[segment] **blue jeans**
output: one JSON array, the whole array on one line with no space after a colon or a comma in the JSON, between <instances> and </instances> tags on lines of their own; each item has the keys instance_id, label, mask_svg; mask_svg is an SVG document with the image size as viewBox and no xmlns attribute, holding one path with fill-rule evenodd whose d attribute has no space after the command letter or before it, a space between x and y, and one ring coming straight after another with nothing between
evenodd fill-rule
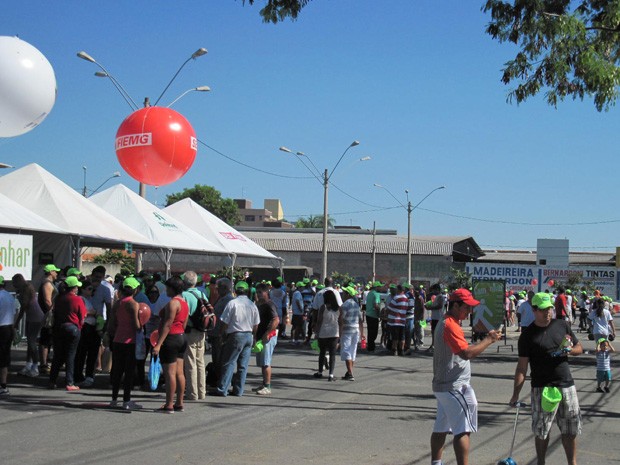
<instances>
[{"instance_id":1,"label":"blue jeans","mask_svg":"<svg viewBox=\"0 0 620 465\"><path fill-rule=\"evenodd\" d=\"M405 344L404 349L405 351L410 349L414 330L414 318L409 318L405 320Z\"/></svg>"},{"instance_id":2,"label":"blue jeans","mask_svg":"<svg viewBox=\"0 0 620 465\"><path fill-rule=\"evenodd\" d=\"M53 335L54 358L52 364L50 375L50 382L56 384L60 369L64 362L66 371L66 386L74 385L74 362L81 333L76 325L69 323L65 323L60 326L54 328Z\"/></svg>"},{"instance_id":3,"label":"blue jeans","mask_svg":"<svg viewBox=\"0 0 620 465\"><path fill-rule=\"evenodd\" d=\"M226 396L229 388L232 382L233 388L233 395L242 397L246 378L248 365L251 355L251 349L253 341L253 336L251 332L239 332L237 333L228 334L222 349L222 376L217 388L220 393ZM235 366L237 371L233 377Z\"/></svg>"}]
</instances>

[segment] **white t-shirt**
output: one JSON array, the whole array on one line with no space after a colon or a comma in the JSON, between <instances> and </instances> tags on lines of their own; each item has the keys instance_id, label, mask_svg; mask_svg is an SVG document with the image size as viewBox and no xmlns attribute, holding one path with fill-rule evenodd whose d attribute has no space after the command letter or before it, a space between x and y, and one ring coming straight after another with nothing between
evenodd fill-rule
<instances>
[{"instance_id":1,"label":"white t-shirt","mask_svg":"<svg viewBox=\"0 0 620 465\"><path fill-rule=\"evenodd\" d=\"M319 310L322 305L324 305L324 293L330 289L335 294L337 302L339 307L342 306L342 299L339 292L331 287L326 287L318 292L314 298L311 307L315 310Z\"/></svg>"},{"instance_id":2,"label":"white t-shirt","mask_svg":"<svg viewBox=\"0 0 620 465\"><path fill-rule=\"evenodd\" d=\"M15 320L15 316L17 312L16 300L15 300L14 296L4 289L0 289L0 326L6 326L13 325Z\"/></svg>"},{"instance_id":3,"label":"white t-shirt","mask_svg":"<svg viewBox=\"0 0 620 465\"><path fill-rule=\"evenodd\" d=\"M227 325L227 334L239 332L251 332L254 326L258 325L260 321L260 318L257 306L244 295L240 295L228 303L224 309L220 320Z\"/></svg>"},{"instance_id":4,"label":"white t-shirt","mask_svg":"<svg viewBox=\"0 0 620 465\"><path fill-rule=\"evenodd\" d=\"M520 325L522 327L526 327L530 325L535 319L534 315L533 310L530 303L525 299L519 306L517 311L521 314Z\"/></svg>"},{"instance_id":5,"label":"white t-shirt","mask_svg":"<svg viewBox=\"0 0 620 465\"><path fill-rule=\"evenodd\" d=\"M593 329L592 327L593 334L596 334L604 336L609 336L609 322L612 318L611 314L608 309L603 309L603 316L597 317L595 309L591 311L588 317L593 323Z\"/></svg>"}]
</instances>

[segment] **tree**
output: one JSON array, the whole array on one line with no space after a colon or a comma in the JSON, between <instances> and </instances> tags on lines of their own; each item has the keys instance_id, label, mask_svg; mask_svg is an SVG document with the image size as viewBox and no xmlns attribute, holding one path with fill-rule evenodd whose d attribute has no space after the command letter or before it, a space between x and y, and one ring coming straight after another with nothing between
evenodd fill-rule
<instances>
[{"instance_id":1,"label":"tree","mask_svg":"<svg viewBox=\"0 0 620 465\"><path fill-rule=\"evenodd\" d=\"M260 10L260 14L263 18L263 22L268 23L270 22L275 24L289 18L295 20L300 12L311 0L267 0L265 7ZM248 4L253 5L256 0L247 0ZM245 5L246 0L243 0L242 0Z\"/></svg>"},{"instance_id":2,"label":"tree","mask_svg":"<svg viewBox=\"0 0 620 465\"><path fill-rule=\"evenodd\" d=\"M133 256L128 255L123 252L119 251L108 250L103 253L94 257L92 262L99 264L121 264L121 271L120 271L123 276L127 276L131 275L135 273L135 261Z\"/></svg>"},{"instance_id":3,"label":"tree","mask_svg":"<svg viewBox=\"0 0 620 465\"><path fill-rule=\"evenodd\" d=\"M323 215L319 215L315 216L311 215L306 218L300 217L295 224L295 228L323 228ZM328 229L333 229L335 222L333 218L328 215L328 219L327 224Z\"/></svg>"},{"instance_id":4,"label":"tree","mask_svg":"<svg viewBox=\"0 0 620 465\"><path fill-rule=\"evenodd\" d=\"M508 101L515 99L519 103L545 89L547 102L555 107L558 101L568 97L583 99L585 95L594 97L594 103L598 111L607 110L616 102L620 80L620 5L618 1L584 0L573 2L566 0L516 0L512 1L488 0L482 9L490 14L492 19L485 31L500 43L509 42L516 44L519 49L514 59L507 62L501 80L506 84L517 82L517 87L509 93Z\"/></svg>"},{"instance_id":5,"label":"tree","mask_svg":"<svg viewBox=\"0 0 620 465\"><path fill-rule=\"evenodd\" d=\"M481 9L491 15L491 20L485 31L500 43L507 42L515 44L519 49L514 59L507 62L501 79L506 85L514 83L518 86L510 91L507 100L520 103L544 90L548 104L555 106L567 97L583 100L584 96L593 97L597 111L607 110L616 102L620 80L620 5L618 1L600 0L510 0L487 0ZM278 23L288 18L294 21L310 0L267 0L267 4L260 12L264 22ZM256 0L247 0L251 6Z\"/></svg>"},{"instance_id":6,"label":"tree","mask_svg":"<svg viewBox=\"0 0 620 465\"><path fill-rule=\"evenodd\" d=\"M221 193L211 186L197 184L192 188L185 188L183 192L167 195L166 200L166 206L173 204L185 198L190 198L197 203L228 224L232 226L239 224L240 220L237 207L233 200L229 198L222 198Z\"/></svg>"}]
</instances>

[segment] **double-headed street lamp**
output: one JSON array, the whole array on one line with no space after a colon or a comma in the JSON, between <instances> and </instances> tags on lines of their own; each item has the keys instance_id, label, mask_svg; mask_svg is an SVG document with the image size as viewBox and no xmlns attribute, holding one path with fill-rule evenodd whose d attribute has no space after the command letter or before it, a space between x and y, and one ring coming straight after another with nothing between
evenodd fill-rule
<instances>
[{"instance_id":1,"label":"double-headed street lamp","mask_svg":"<svg viewBox=\"0 0 620 465\"><path fill-rule=\"evenodd\" d=\"M86 61L93 63L102 69L94 74L98 77L108 77L114 86L134 112L140 108L135 102L114 76L109 73L105 68L90 55L84 51L77 52L78 57ZM184 62L179 68L168 83L155 102L155 106L157 105L174 80L189 61L195 59L208 53L207 48L199 48L187 59ZM188 90L172 101L168 106L169 107L190 92L195 91L203 92L212 90L207 86L200 86ZM139 182L139 193L142 198L146 197L146 189L144 183ZM151 106L149 97L145 97L143 106L147 107Z\"/></svg>"},{"instance_id":2,"label":"double-headed street lamp","mask_svg":"<svg viewBox=\"0 0 620 465\"><path fill-rule=\"evenodd\" d=\"M314 171L300 158L298 158L300 161L317 180L323 184L324 192L323 219L322 255L322 274L321 276L323 280L327 277L327 245L328 223L328 190L329 182L334 172L348 151L350 149L360 144L356 139L347 148L340 157L330 173L328 169L325 169L322 175L309 157L302 152L296 152L284 146L280 147L279 150L285 152L294 154L300 157L305 157L310 163L314 169ZM370 160L370 157L364 157L358 160L361 161L365 161Z\"/></svg>"},{"instance_id":3,"label":"double-headed street lamp","mask_svg":"<svg viewBox=\"0 0 620 465\"><path fill-rule=\"evenodd\" d=\"M408 216L407 247L407 283L411 285L412 271L411 239L411 213L416 208L427 198L436 191L445 188L445 186L440 186L432 190L413 207L409 198L409 190L405 189L405 193L407 198L407 203L406 207L398 198L396 198L388 188L382 185L375 183L374 186L386 190L390 196L396 200L400 206L404 208L407 212Z\"/></svg>"}]
</instances>

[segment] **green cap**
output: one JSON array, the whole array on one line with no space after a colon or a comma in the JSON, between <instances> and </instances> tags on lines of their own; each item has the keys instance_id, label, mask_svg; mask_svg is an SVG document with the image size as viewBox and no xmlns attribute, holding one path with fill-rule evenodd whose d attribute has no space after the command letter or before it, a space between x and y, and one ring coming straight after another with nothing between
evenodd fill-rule
<instances>
[{"instance_id":1,"label":"green cap","mask_svg":"<svg viewBox=\"0 0 620 465\"><path fill-rule=\"evenodd\" d=\"M296 287L299 288L304 287L304 283L302 281L298 281L296 284Z\"/></svg>"},{"instance_id":2,"label":"green cap","mask_svg":"<svg viewBox=\"0 0 620 465\"><path fill-rule=\"evenodd\" d=\"M597 340L597 344L601 344L603 342L607 342L607 339L604 337L602 337Z\"/></svg>"},{"instance_id":3,"label":"green cap","mask_svg":"<svg viewBox=\"0 0 620 465\"><path fill-rule=\"evenodd\" d=\"M572 294L572 291L569 289L568 289L564 292L567 294Z\"/></svg>"},{"instance_id":4,"label":"green cap","mask_svg":"<svg viewBox=\"0 0 620 465\"><path fill-rule=\"evenodd\" d=\"M539 292L534 295L532 299L532 306L534 306L541 310L545 310L546 309L555 306L551 301L550 295L544 292Z\"/></svg>"},{"instance_id":5,"label":"green cap","mask_svg":"<svg viewBox=\"0 0 620 465\"><path fill-rule=\"evenodd\" d=\"M357 292L355 288L350 286L343 289L343 290L347 292L350 296L356 296L357 294Z\"/></svg>"},{"instance_id":6,"label":"green cap","mask_svg":"<svg viewBox=\"0 0 620 465\"><path fill-rule=\"evenodd\" d=\"M47 264L49 265L45 265L44 270L46 272L57 271L55 272L62 271L53 264Z\"/></svg>"},{"instance_id":7,"label":"green cap","mask_svg":"<svg viewBox=\"0 0 620 465\"><path fill-rule=\"evenodd\" d=\"M403 288L407 289L411 289L412 285L411 287L411 284L407 283L405 283L401 286L403 286Z\"/></svg>"},{"instance_id":8,"label":"green cap","mask_svg":"<svg viewBox=\"0 0 620 465\"><path fill-rule=\"evenodd\" d=\"M72 267L73 268L69 268L67 272L67 276L79 276L82 274L80 270L78 268Z\"/></svg>"},{"instance_id":9,"label":"green cap","mask_svg":"<svg viewBox=\"0 0 620 465\"><path fill-rule=\"evenodd\" d=\"M269 279L267 282L266 280L266 284L270 286L272 285L272 283Z\"/></svg>"},{"instance_id":10,"label":"green cap","mask_svg":"<svg viewBox=\"0 0 620 465\"><path fill-rule=\"evenodd\" d=\"M65 279L65 283L69 288L80 287L82 286L82 284L78 279L78 278L74 276L70 276Z\"/></svg>"},{"instance_id":11,"label":"green cap","mask_svg":"<svg viewBox=\"0 0 620 465\"><path fill-rule=\"evenodd\" d=\"M139 287L140 286L140 282L134 277L127 277L123 282L123 287L130 287L131 289L135 289Z\"/></svg>"},{"instance_id":12,"label":"green cap","mask_svg":"<svg viewBox=\"0 0 620 465\"><path fill-rule=\"evenodd\" d=\"M283 278L280 276L279 275L276 279L277 282L282 283L283 283Z\"/></svg>"},{"instance_id":13,"label":"green cap","mask_svg":"<svg viewBox=\"0 0 620 465\"><path fill-rule=\"evenodd\" d=\"M325 288L325 286L323 285L317 285L317 289L320 290Z\"/></svg>"},{"instance_id":14,"label":"green cap","mask_svg":"<svg viewBox=\"0 0 620 465\"><path fill-rule=\"evenodd\" d=\"M381 287L384 285L379 281L375 281L372 285L372 287Z\"/></svg>"},{"instance_id":15,"label":"green cap","mask_svg":"<svg viewBox=\"0 0 620 465\"><path fill-rule=\"evenodd\" d=\"M391 289L396 288L396 284L393 283L389 285L390 290Z\"/></svg>"},{"instance_id":16,"label":"green cap","mask_svg":"<svg viewBox=\"0 0 620 465\"><path fill-rule=\"evenodd\" d=\"M249 287L247 282L243 281L238 281L235 285L235 289L238 290L247 290Z\"/></svg>"},{"instance_id":17,"label":"green cap","mask_svg":"<svg viewBox=\"0 0 620 465\"><path fill-rule=\"evenodd\" d=\"M311 284L314 286L318 285L318 280L315 279L311 281Z\"/></svg>"},{"instance_id":18,"label":"green cap","mask_svg":"<svg viewBox=\"0 0 620 465\"><path fill-rule=\"evenodd\" d=\"M5 281L3 276L0 276L0 285L4 285Z\"/></svg>"},{"instance_id":19,"label":"green cap","mask_svg":"<svg viewBox=\"0 0 620 465\"><path fill-rule=\"evenodd\" d=\"M303 278L304 285L305 284L306 284L310 283L310 279L306 277L307 278Z\"/></svg>"}]
</instances>

